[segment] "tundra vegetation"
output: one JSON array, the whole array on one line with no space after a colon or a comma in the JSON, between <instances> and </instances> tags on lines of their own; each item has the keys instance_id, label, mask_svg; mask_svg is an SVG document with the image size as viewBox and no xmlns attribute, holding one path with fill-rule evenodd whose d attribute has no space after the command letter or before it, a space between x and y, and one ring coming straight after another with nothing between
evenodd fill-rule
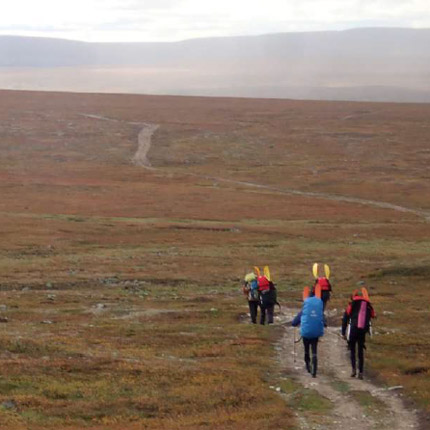
<instances>
[{"instance_id":1,"label":"tundra vegetation","mask_svg":"<svg viewBox=\"0 0 430 430\"><path fill-rule=\"evenodd\" d=\"M300 307L301 288L312 281L311 266L315 260L331 263L335 293L330 304L332 325L340 324L342 310L358 281L366 281L378 316L367 352L371 374L383 386L403 385L405 397L425 414L430 412L430 357L428 289L430 236L429 105L195 98L17 92L0 91L0 176L1 180L0 303L0 428L180 429L298 428L295 412L300 409L317 421L323 420L332 405L316 393L297 385L290 370L281 367L275 349L284 328L247 325L247 305L239 290L241 278L254 264L270 264L283 307ZM132 163L139 133L145 124L158 125L148 155L153 170ZM368 396L339 381L335 388L354 397L372 413L384 413L383 405L370 404Z\"/></svg>"}]
</instances>

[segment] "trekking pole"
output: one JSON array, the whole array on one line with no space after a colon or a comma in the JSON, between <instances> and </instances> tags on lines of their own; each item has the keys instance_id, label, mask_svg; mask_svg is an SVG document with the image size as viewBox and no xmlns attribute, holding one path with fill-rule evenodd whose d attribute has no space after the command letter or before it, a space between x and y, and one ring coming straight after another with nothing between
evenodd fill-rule
<instances>
[{"instance_id":1,"label":"trekking pole","mask_svg":"<svg viewBox=\"0 0 430 430\"><path fill-rule=\"evenodd\" d=\"M294 365L296 362L296 327L294 327L294 331L293 344L293 354L294 360L293 358Z\"/></svg>"}]
</instances>

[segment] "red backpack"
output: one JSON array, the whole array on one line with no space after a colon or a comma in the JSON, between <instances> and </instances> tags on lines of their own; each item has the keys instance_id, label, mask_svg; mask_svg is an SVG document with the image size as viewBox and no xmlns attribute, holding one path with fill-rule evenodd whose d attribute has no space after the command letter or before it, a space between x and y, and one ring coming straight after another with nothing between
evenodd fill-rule
<instances>
[{"instance_id":1,"label":"red backpack","mask_svg":"<svg viewBox=\"0 0 430 430\"><path fill-rule=\"evenodd\" d=\"M320 277L322 278L318 278L317 284L321 287L321 291L330 291L331 287L331 285L328 279L324 277Z\"/></svg>"},{"instance_id":2,"label":"red backpack","mask_svg":"<svg viewBox=\"0 0 430 430\"><path fill-rule=\"evenodd\" d=\"M261 292L266 291L270 289L270 281L264 276L260 276L257 278L258 286L258 290Z\"/></svg>"}]
</instances>

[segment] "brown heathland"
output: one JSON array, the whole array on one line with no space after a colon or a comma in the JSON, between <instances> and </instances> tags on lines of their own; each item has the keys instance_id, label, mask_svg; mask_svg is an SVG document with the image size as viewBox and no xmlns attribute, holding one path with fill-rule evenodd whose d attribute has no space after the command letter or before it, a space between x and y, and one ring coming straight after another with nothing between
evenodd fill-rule
<instances>
[{"instance_id":1,"label":"brown heathland","mask_svg":"<svg viewBox=\"0 0 430 430\"><path fill-rule=\"evenodd\" d=\"M0 272L2 315L10 320L2 329L0 400L5 405L0 415L1 428L158 428L283 428L294 422L290 408L269 388L279 371L271 346L282 332L239 324L246 305L236 291L240 276L255 264L271 265L284 303L298 305L302 287L310 280L310 266L315 260L331 263L336 294L330 307L340 309L358 280L367 279L379 318L368 354L374 371L384 381L405 386L410 397L426 410L430 398L429 357L430 341L423 335L429 329L428 292L430 230L429 131L430 105L321 102L15 92L4 91L0 93L0 139L1 219ZM139 133L145 124L157 125L148 157L154 170L133 164Z\"/></svg>"}]
</instances>

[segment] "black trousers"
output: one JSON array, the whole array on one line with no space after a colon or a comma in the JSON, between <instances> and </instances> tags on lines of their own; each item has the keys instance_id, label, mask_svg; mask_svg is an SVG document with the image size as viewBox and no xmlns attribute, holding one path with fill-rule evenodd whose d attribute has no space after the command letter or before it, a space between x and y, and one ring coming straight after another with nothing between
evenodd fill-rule
<instances>
[{"instance_id":1,"label":"black trousers","mask_svg":"<svg viewBox=\"0 0 430 430\"><path fill-rule=\"evenodd\" d=\"M304 359L308 372L312 373L313 376L316 376L318 364L317 354L317 350L318 342L319 338L307 338L303 337L304 351ZM312 368L311 364L310 349L312 352Z\"/></svg>"},{"instance_id":2,"label":"black trousers","mask_svg":"<svg viewBox=\"0 0 430 430\"><path fill-rule=\"evenodd\" d=\"M275 305L273 304L274 305L261 304L261 309L260 324L264 325L265 324L266 314L267 312L267 320L268 324L273 324L274 320L274 309Z\"/></svg>"},{"instance_id":3,"label":"black trousers","mask_svg":"<svg viewBox=\"0 0 430 430\"><path fill-rule=\"evenodd\" d=\"M250 312L251 320L252 324L256 324L257 320L257 314L259 305L259 301L252 301L248 300Z\"/></svg>"},{"instance_id":4,"label":"black trousers","mask_svg":"<svg viewBox=\"0 0 430 430\"><path fill-rule=\"evenodd\" d=\"M327 305L327 303L330 299L330 291L322 291L321 296L321 298L323 302L323 309L325 312L325 309Z\"/></svg>"},{"instance_id":5,"label":"black trousers","mask_svg":"<svg viewBox=\"0 0 430 430\"><path fill-rule=\"evenodd\" d=\"M353 370L356 371L357 366L356 365L356 355L358 349L358 369L361 374L364 368L364 357L365 341L366 331L362 329L351 329L349 341L351 364Z\"/></svg>"}]
</instances>

